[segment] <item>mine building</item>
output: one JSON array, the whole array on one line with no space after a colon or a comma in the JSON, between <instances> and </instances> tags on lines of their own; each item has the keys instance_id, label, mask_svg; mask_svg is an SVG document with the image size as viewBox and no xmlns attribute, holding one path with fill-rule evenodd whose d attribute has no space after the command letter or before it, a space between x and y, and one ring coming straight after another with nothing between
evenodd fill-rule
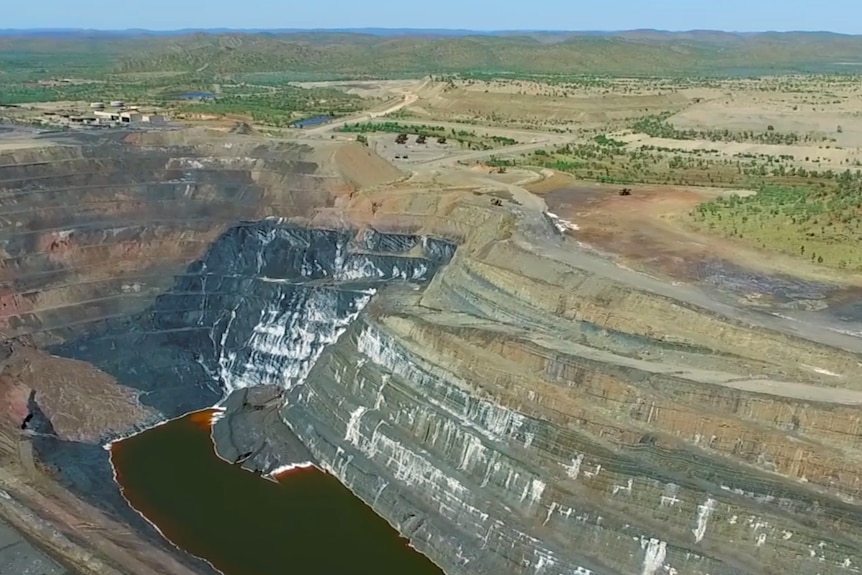
<instances>
[{"instance_id":1,"label":"mine building","mask_svg":"<svg viewBox=\"0 0 862 575\"><path fill-rule=\"evenodd\" d=\"M94 125L100 123L100 118L94 115L93 116L87 115L83 115L81 116L69 116L68 120L70 124L89 125Z\"/></svg>"},{"instance_id":2,"label":"mine building","mask_svg":"<svg viewBox=\"0 0 862 575\"><path fill-rule=\"evenodd\" d=\"M137 111L95 111L94 114L100 123L131 124L142 122L142 114Z\"/></svg>"},{"instance_id":3,"label":"mine building","mask_svg":"<svg viewBox=\"0 0 862 575\"><path fill-rule=\"evenodd\" d=\"M157 114L141 114L141 122L148 123L154 125L163 125L166 123L166 119L163 115Z\"/></svg>"},{"instance_id":4,"label":"mine building","mask_svg":"<svg viewBox=\"0 0 862 575\"><path fill-rule=\"evenodd\" d=\"M137 123L142 121L142 114L137 111L125 111L120 113L120 123Z\"/></svg>"}]
</instances>

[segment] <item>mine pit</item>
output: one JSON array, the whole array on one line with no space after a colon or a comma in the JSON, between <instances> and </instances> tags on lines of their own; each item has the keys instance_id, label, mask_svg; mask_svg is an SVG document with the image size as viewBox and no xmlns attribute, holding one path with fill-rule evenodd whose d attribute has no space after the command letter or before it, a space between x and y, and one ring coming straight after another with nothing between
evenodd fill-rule
<instances>
[{"instance_id":1,"label":"mine pit","mask_svg":"<svg viewBox=\"0 0 862 575\"><path fill-rule=\"evenodd\" d=\"M56 555L84 565L87 574L252 575L285 571L543 575L845 573L845 562L862 563L856 456L862 372L858 289L782 268L780 258L732 257L738 246L726 239L707 241L672 218L714 192L638 185L630 197L618 197L618 186L576 185L532 197L515 181L460 166L395 167L360 143L312 139L291 141L193 130L60 135L0 156L9 224L1 228L0 327L10 342L0 357L0 489L0 513L13 518L32 508L48 520L28 524ZM737 301L757 289L759 299Z\"/></svg>"}]
</instances>

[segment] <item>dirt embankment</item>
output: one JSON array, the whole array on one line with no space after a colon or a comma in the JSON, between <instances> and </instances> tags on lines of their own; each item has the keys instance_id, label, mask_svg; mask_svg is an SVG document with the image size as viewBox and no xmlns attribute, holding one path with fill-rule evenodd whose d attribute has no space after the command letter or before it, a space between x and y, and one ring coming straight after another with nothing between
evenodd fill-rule
<instances>
[{"instance_id":1,"label":"dirt embankment","mask_svg":"<svg viewBox=\"0 0 862 575\"><path fill-rule=\"evenodd\" d=\"M387 183L403 178L405 174L363 145L356 143L349 143L335 148L333 157L336 168L344 181L360 188L369 187Z\"/></svg>"},{"instance_id":2,"label":"dirt embankment","mask_svg":"<svg viewBox=\"0 0 862 575\"><path fill-rule=\"evenodd\" d=\"M862 285L862 280L849 273L842 274L804 259L760 251L739 240L708 235L695 230L687 223L688 213L705 201L732 194L745 195L752 191L679 186L635 185L629 196L619 196L620 186L570 181L566 184L543 194L549 210L577 227L570 235L579 241L615 258L621 263L652 274L660 274L672 281L697 282L712 274L716 262L725 262L729 265L765 274L779 275L816 282L829 282L845 285Z\"/></svg>"},{"instance_id":3,"label":"dirt embankment","mask_svg":"<svg viewBox=\"0 0 862 575\"><path fill-rule=\"evenodd\" d=\"M140 405L135 391L120 384L115 379L87 363L50 355L41 350L15 342L10 344L11 354L3 363L0 373L0 387L8 390L11 421L23 425L32 407L37 407L50 422L55 435L64 440L91 443L125 432L146 421L154 421L158 415L152 410Z\"/></svg>"}]
</instances>

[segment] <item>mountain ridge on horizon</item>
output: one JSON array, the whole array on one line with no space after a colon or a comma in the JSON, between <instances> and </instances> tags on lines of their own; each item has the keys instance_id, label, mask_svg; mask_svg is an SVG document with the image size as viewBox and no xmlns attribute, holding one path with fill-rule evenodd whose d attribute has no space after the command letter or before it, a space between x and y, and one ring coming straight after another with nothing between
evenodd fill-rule
<instances>
[{"instance_id":1,"label":"mountain ridge on horizon","mask_svg":"<svg viewBox=\"0 0 862 575\"><path fill-rule=\"evenodd\" d=\"M729 32L714 30L671 31L648 29L613 31L492 31L396 28L271 29L267 30L218 28L157 31L134 29L115 31L72 28L0 30L0 64L11 70L41 70L67 73L72 62L83 73L141 73L162 72L224 74L273 73L307 77L389 76L452 73L537 74L674 75L776 73L859 72L862 68L862 35L810 31L788 32Z\"/></svg>"},{"instance_id":2,"label":"mountain ridge on horizon","mask_svg":"<svg viewBox=\"0 0 862 575\"><path fill-rule=\"evenodd\" d=\"M741 31L699 28L684 30L672 30L652 28L644 28L609 30L497 29L443 28L383 27L329 28L236 28L224 27L202 28L153 29L139 28L113 29L70 27L44 27L42 28L0 28L0 36L36 37L43 36L117 36L121 37L140 36L178 36L196 34L301 34L330 33L381 36L429 35L445 37L476 36L549 35L594 36L622 36L636 34L664 36L697 35L721 35L741 37L749 37L761 35L824 35L842 37L858 37L862 34L851 34L820 30L784 30Z\"/></svg>"}]
</instances>

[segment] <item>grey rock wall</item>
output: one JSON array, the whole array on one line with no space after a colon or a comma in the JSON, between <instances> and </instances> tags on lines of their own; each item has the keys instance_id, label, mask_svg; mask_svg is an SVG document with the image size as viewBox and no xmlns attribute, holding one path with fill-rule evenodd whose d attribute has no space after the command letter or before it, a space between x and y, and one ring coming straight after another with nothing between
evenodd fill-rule
<instances>
[{"instance_id":1,"label":"grey rock wall","mask_svg":"<svg viewBox=\"0 0 862 575\"><path fill-rule=\"evenodd\" d=\"M335 475L449 574L640 575L845 574L862 565L862 515L854 500L859 488L849 472L837 471L842 453L853 456L856 440L825 426L854 421L844 396L826 402L828 388L763 358L757 349L771 349L771 360L797 355L801 361L853 369L855 356L742 325L569 267L537 273L535 258L509 248L484 250L484 259L458 257L449 243L420 236L306 229L273 220L231 228L153 307L122 328L137 348L153 351L147 362L77 342L64 349L86 358L145 392L144 398L168 416L230 394L214 433L220 454L264 474L310 460ZM692 329L700 321L698 337L667 336ZM777 384L797 397L773 394Z\"/></svg>"}]
</instances>

